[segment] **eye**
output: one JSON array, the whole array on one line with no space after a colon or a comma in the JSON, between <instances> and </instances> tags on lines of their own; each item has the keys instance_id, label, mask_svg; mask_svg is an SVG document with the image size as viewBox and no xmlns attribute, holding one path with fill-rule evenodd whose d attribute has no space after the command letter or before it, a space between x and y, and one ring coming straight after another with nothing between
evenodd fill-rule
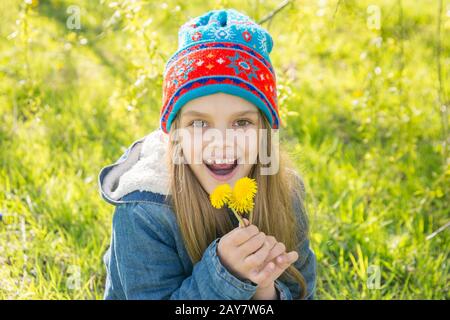
<instances>
[{"instance_id":1,"label":"eye","mask_svg":"<svg viewBox=\"0 0 450 320\"><path fill-rule=\"evenodd\" d=\"M198 127L201 128L206 126L206 122L202 120L195 120L191 122L190 125L194 127Z\"/></svg>"},{"instance_id":2,"label":"eye","mask_svg":"<svg viewBox=\"0 0 450 320\"><path fill-rule=\"evenodd\" d=\"M250 120L244 119L240 119L235 122L238 127L245 127L249 125L253 124Z\"/></svg>"}]
</instances>

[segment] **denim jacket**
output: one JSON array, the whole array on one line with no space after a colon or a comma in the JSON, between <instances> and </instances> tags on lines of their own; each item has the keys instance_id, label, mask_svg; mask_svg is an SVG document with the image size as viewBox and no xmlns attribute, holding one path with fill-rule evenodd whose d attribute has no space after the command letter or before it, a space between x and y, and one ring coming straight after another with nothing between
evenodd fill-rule
<instances>
[{"instance_id":1,"label":"denim jacket","mask_svg":"<svg viewBox=\"0 0 450 320\"><path fill-rule=\"evenodd\" d=\"M167 199L169 194L167 168L163 165L168 136L159 129L134 142L115 163L102 168L98 177L99 190L102 198L114 206L110 246L102 258L107 270L104 299L163 299L250 300L255 293L257 285L249 280L236 277L222 264L217 254L217 246L220 238L215 239L206 249L201 260L193 265L186 250L173 209ZM304 276L307 286L306 299L313 299L316 280L316 258L309 245L309 241L306 237L298 247L299 259L293 264ZM290 300L298 297L301 289L297 283L286 282L276 279L275 286L281 300ZM236 226L238 222L233 215L229 213ZM296 206L296 212L300 212L300 207Z\"/></svg>"}]
</instances>

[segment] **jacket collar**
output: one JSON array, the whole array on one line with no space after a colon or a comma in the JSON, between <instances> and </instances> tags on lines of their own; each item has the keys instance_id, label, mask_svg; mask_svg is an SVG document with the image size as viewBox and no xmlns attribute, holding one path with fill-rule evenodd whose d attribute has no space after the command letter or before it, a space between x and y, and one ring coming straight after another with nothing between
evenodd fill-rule
<instances>
[{"instance_id":1,"label":"jacket collar","mask_svg":"<svg viewBox=\"0 0 450 320\"><path fill-rule=\"evenodd\" d=\"M169 185L169 175L166 160L166 156L168 141L168 137L161 129L157 129L149 134L133 142L116 162L101 169L98 178L99 191L104 200L114 205L127 202L147 202L166 203L167 196L170 194Z\"/></svg>"}]
</instances>

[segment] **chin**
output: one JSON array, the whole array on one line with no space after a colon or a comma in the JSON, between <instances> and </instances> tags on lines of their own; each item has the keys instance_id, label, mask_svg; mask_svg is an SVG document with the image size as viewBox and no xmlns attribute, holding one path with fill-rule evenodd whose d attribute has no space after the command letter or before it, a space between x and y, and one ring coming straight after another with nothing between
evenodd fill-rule
<instances>
[{"instance_id":1,"label":"chin","mask_svg":"<svg viewBox=\"0 0 450 320\"><path fill-rule=\"evenodd\" d=\"M219 185L224 184L228 184L233 187L236 181L243 177L247 176L250 171L251 167L243 164L238 163L238 159L231 161L231 160L226 164L222 164L218 165L204 162L200 166L201 173L200 176L203 181L203 185L206 191L210 193Z\"/></svg>"}]
</instances>

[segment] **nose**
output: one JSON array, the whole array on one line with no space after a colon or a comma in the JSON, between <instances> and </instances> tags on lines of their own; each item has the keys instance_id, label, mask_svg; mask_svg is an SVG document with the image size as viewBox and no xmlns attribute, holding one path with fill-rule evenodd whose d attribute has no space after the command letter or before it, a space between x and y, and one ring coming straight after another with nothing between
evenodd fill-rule
<instances>
[{"instance_id":1,"label":"nose","mask_svg":"<svg viewBox=\"0 0 450 320\"><path fill-rule=\"evenodd\" d=\"M209 156L220 159L226 158L228 159L237 157L237 153L234 135L233 134L233 130L225 126L213 128L215 129L209 132L213 135L208 140L206 148L205 148Z\"/></svg>"}]
</instances>

